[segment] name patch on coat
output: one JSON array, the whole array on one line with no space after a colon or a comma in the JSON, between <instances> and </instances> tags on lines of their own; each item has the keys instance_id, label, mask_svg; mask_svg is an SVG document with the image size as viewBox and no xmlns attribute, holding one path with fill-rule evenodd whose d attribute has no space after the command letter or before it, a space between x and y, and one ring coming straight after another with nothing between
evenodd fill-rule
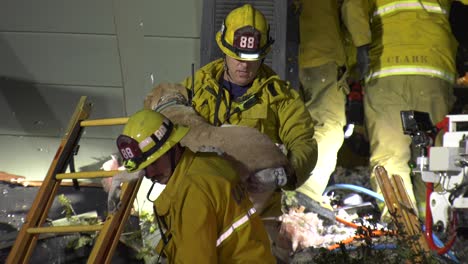
<instances>
[{"instance_id":1,"label":"name patch on coat","mask_svg":"<svg viewBox=\"0 0 468 264\"><path fill-rule=\"evenodd\" d=\"M406 55L408 56L402 55L397 55L399 56L395 56L387 57L387 63L404 63L413 64L413 63L417 64L424 63L428 63L428 56L422 55Z\"/></svg>"}]
</instances>

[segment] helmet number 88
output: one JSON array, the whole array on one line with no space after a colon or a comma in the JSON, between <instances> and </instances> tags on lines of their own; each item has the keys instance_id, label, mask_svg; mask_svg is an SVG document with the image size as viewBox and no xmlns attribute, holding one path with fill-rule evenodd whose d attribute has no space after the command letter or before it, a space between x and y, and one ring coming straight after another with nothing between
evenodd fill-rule
<instances>
[{"instance_id":1,"label":"helmet number 88","mask_svg":"<svg viewBox=\"0 0 468 264\"><path fill-rule=\"evenodd\" d=\"M251 49L254 48L255 44L255 38L252 36L242 36L239 44L241 48L247 48Z\"/></svg>"},{"instance_id":2,"label":"helmet number 88","mask_svg":"<svg viewBox=\"0 0 468 264\"><path fill-rule=\"evenodd\" d=\"M132 148L127 147L125 148L124 148L120 150L122 154L123 158L127 160L128 159L134 158L134 155L131 149Z\"/></svg>"}]
</instances>

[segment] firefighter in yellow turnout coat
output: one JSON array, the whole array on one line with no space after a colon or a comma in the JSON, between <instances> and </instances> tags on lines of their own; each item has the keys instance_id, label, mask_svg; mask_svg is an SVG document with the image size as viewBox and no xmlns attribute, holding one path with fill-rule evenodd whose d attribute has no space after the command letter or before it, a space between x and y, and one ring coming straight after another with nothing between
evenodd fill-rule
<instances>
[{"instance_id":1,"label":"firefighter in yellow turnout coat","mask_svg":"<svg viewBox=\"0 0 468 264\"><path fill-rule=\"evenodd\" d=\"M283 81L266 65L262 65L258 71L257 76L244 96L236 100L232 98L227 90L220 86L218 80L224 72L224 63L223 58L210 63L198 71L195 76L196 95L193 99L193 106L197 112L212 124L231 124L257 128L261 132L269 136L273 142L284 144L286 148L297 177L300 181L307 178L308 174L315 163L316 155L316 146L313 136L313 126L310 118L299 95L287 83ZM217 108L218 97L222 98Z\"/></svg>"},{"instance_id":2,"label":"firefighter in yellow turnout coat","mask_svg":"<svg viewBox=\"0 0 468 264\"><path fill-rule=\"evenodd\" d=\"M217 126L228 124L252 127L269 136L274 143L284 144L298 183L304 182L315 164L317 157L317 151L312 120L302 100L297 92L290 87L288 83L280 79L273 70L263 63L263 59L271 48L272 41L268 34L268 24L264 16L257 10L248 4L232 11L226 18L222 28L216 37L218 45L225 54L225 58L216 60L206 65L197 71L194 77L194 94L192 104L195 110L209 122ZM280 199L281 193L277 192L273 197L270 208L262 212L262 216L280 216ZM188 88L192 88L192 78L187 78L182 84ZM291 187L295 186L295 182L290 182ZM246 39L246 44L241 40ZM244 43L246 47L242 48Z\"/></svg>"},{"instance_id":3,"label":"firefighter in yellow turnout coat","mask_svg":"<svg viewBox=\"0 0 468 264\"><path fill-rule=\"evenodd\" d=\"M424 211L424 186L419 178L411 178L408 162L410 158L410 137L403 134L400 115L400 110L416 110L430 113L431 118L434 123L441 121L451 108L454 100L453 93L453 88L455 77L455 57L458 44L451 32L449 17L452 0L412 0L408 1L386 0L368 0L368 11L372 35L372 43L370 49L370 70L367 79L364 101L366 123L370 141L371 158L370 162L372 166L381 165L385 167L389 174L397 174L402 177L407 191L422 216ZM371 175L371 183L377 188L375 175Z\"/></svg>"},{"instance_id":4,"label":"firefighter in yellow turnout coat","mask_svg":"<svg viewBox=\"0 0 468 264\"><path fill-rule=\"evenodd\" d=\"M269 35L269 24L262 13L248 3L231 11L226 17L220 30L216 35L217 44L225 56L206 65L195 73L193 86L190 76L182 84L193 92L192 106L201 116L213 125L218 126L230 124L255 128L269 137L273 142L284 146L291 166L287 168L274 168L264 177L249 177L248 181L249 193L259 194L267 192L260 189L252 190L249 179L255 180L263 178L268 180L256 186L262 187L268 185L271 195L260 213L261 217L277 217L281 215L281 188L288 188L293 189L307 179L317 160L317 146L314 137L314 129L312 120L299 94L290 87L289 83L282 81L274 71L263 63L265 57L271 49L272 39ZM265 221L265 226L272 242L273 253L284 261L288 259L288 251L277 247L278 243L279 225L273 221ZM288 175L288 181L283 181L279 175ZM247 140L240 138L233 138L233 143L237 140ZM256 176L261 173L257 171Z\"/></svg>"},{"instance_id":5,"label":"firefighter in yellow turnout coat","mask_svg":"<svg viewBox=\"0 0 468 264\"><path fill-rule=\"evenodd\" d=\"M349 89L346 82L347 72L346 58L343 35L340 23L344 24L351 37L353 46L360 49L371 42L371 37L366 12L360 0L346 0L340 5L338 0L322 0L318 1L302 0L300 4L300 28L299 77L302 85L305 104L313 119L316 120L314 136L317 140L319 156L311 176L297 191L304 194L309 198L327 208L332 209L330 205L322 201L322 195L326 188L331 175L335 169L338 152L344 140L344 133L343 129L346 124L345 108L346 102L346 95Z\"/></svg>"},{"instance_id":6,"label":"firefighter in yellow turnout coat","mask_svg":"<svg viewBox=\"0 0 468 264\"><path fill-rule=\"evenodd\" d=\"M168 263L274 263L267 234L260 219L241 184L237 174L227 161L213 153L194 153L180 145L179 141L187 134L188 128L175 125L161 114L150 110L142 110L131 116L121 135L117 140L117 145L123 157L127 171L143 174L155 183L165 184L166 187L154 203L155 217L162 232L157 251L168 258Z\"/></svg>"}]
</instances>

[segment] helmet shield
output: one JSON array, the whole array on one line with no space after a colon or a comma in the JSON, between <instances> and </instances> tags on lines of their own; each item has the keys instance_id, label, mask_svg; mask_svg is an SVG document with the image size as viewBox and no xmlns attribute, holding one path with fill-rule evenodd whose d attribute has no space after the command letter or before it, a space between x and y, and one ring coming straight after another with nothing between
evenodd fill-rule
<instances>
[{"instance_id":1,"label":"helmet shield","mask_svg":"<svg viewBox=\"0 0 468 264\"><path fill-rule=\"evenodd\" d=\"M128 136L124 135L120 135L117 139L117 146L121 155L124 161L124 166L127 170L131 171L135 170L142 161L144 161L144 156L139 146L139 143L134 139Z\"/></svg>"},{"instance_id":2,"label":"helmet shield","mask_svg":"<svg viewBox=\"0 0 468 264\"><path fill-rule=\"evenodd\" d=\"M239 51L237 52L250 53L257 53L259 48L261 34L259 31L254 28L250 26L246 26L235 31L234 34L234 38L233 47L237 49Z\"/></svg>"}]
</instances>

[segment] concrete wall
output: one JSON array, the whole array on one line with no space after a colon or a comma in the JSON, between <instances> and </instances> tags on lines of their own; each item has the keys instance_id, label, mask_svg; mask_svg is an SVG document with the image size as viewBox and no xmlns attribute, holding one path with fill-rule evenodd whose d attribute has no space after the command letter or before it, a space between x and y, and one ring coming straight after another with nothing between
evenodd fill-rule
<instances>
[{"instance_id":1,"label":"concrete wall","mask_svg":"<svg viewBox=\"0 0 468 264\"><path fill-rule=\"evenodd\" d=\"M25 176L33 180L41 180L45 176L80 96L87 96L93 107L91 118L105 118L129 115L141 108L144 96L152 89L151 74L155 83L162 81L179 81L190 74L192 62L198 69L202 0L138 0L134 1L116 0L82 0L78 1L58 0L3 0L0 9L0 121L0 171ZM78 169L98 168L115 149L115 139L122 127L86 128L75 163Z\"/></svg>"}]
</instances>

